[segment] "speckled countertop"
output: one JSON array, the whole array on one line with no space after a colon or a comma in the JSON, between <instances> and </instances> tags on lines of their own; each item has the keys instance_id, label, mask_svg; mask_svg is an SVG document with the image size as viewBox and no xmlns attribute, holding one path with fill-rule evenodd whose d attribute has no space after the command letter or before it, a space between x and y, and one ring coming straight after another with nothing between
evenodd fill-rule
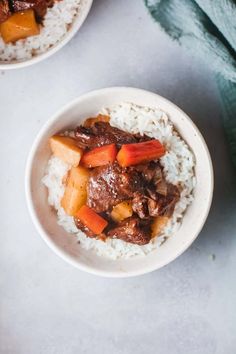
<instances>
[{"instance_id":1,"label":"speckled countertop","mask_svg":"<svg viewBox=\"0 0 236 354\"><path fill-rule=\"evenodd\" d=\"M232 167L228 157L225 139L220 120L220 110L216 88L212 75L204 65L169 40L150 19L141 0L95 0L89 17L76 37L58 54L36 66L16 71L0 73L1 189L1 201L0 292L0 354L74 354L81 353L102 354L106 353L167 354L226 354L235 352L236 344L236 216L236 191ZM40 128L57 109L80 94L93 89L116 85L136 86L156 92L170 99L187 112L200 129L208 143L215 169L215 194L210 216L201 234L191 248L175 261L161 270L136 278L120 280L98 278L81 272L66 264L49 249L37 233L27 212L24 193L24 171L27 155L35 136Z\"/></svg>"}]
</instances>

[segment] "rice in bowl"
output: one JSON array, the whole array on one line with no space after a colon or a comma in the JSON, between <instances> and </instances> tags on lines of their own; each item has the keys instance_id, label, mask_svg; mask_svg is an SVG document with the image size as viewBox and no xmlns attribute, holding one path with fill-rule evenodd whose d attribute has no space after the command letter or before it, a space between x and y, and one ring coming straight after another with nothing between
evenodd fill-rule
<instances>
[{"instance_id":1,"label":"rice in bowl","mask_svg":"<svg viewBox=\"0 0 236 354\"><path fill-rule=\"evenodd\" d=\"M104 256L114 259L145 255L157 248L168 238L173 236L180 226L186 210L193 200L194 196L194 188L196 184L195 173L195 159L193 153L182 138L178 134L166 113L157 108L142 107L131 103L122 103L109 108L103 109L101 113L106 114L110 116L110 124L125 131L135 134L147 135L156 139L165 145L167 152L160 160L167 182L181 186L181 196L175 207L173 215L158 237L153 238L148 244L141 246L133 244L117 239L107 239L106 242L96 239L87 237L83 232L78 230L74 222L74 219L66 214L60 203L65 188L63 178L71 167L53 155L49 160L45 175L42 181L44 185L48 188L48 203L57 211L58 224L62 226L66 231L75 235L82 247L88 250L92 250L100 256Z\"/></svg>"},{"instance_id":2,"label":"rice in bowl","mask_svg":"<svg viewBox=\"0 0 236 354\"><path fill-rule=\"evenodd\" d=\"M5 44L0 35L0 63L20 62L25 61L45 53L57 45L63 40L73 24L78 15L79 16L87 2L87 0L61 0L56 2L52 7L47 9L47 12L43 20L43 24L40 28L40 33L37 35L29 37L25 39L21 39L13 43Z\"/></svg>"}]
</instances>

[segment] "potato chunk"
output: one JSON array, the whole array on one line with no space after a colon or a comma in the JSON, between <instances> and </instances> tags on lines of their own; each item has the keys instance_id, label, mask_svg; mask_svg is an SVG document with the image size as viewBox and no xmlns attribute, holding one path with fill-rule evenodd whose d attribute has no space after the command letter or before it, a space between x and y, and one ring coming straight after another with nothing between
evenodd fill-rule
<instances>
[{"instance_id":1,"label":"potato chunk","mask_svg":"<svg viewBox=\"0 0 236 354\"><path fill-rule=\"evenodd\" d=\"M83 153L83 150L76 145L76 140L70 137L55 135L50 138L50 146L53 154L65 162L73 166L73 167L77 167L78 166Z\"/></svg>"},{"instance_id":2,"label":"potato chunk","mask_svg":"<svg viewBox=\"0 0 236 354\"><path fill-rule=\"evenodd\" d=\"M132 202L130 201L125 201L123 202L122 202L113 207L113 209L111 213L111 216L114 221L118 222L122 221L127 218L132 216L133 212L132 207Z\"/></svg>"},{"instance_id":3,"label":"potato chunk","mask_svg":"<svg viewBox=\"0 0 236 354\"><path fill-rule=\"evenodd\" d=\"M80 207L80 201L81 199L80 192L78 189L68 186L66 186L65 191L63 197L61 201L61 205L67 215L74 216L75 216L78 211Z\"/></svg>"},{"instance_id":4,"label":"potato chunk","mask_svg":"<svg viewBox=\"0 0 236 354\"><path fill-rule=\"evenodd\" d=\"M26 38L30 36L38 35L40 31L39 28L38 24L36 22L34 12L33 10L27 10L27 11L16 13L9 17L5 22L1 23L0 28L0 32L3 39L5 43L14 42L20 39Z\"/></svg>"},{"instance_id":5,"label":"potato chunk","mask_svg":"<svg viewBox=\"0 0 236 354\"><path fill-rule=\"evenodd\" d=\"M151 226L152 235L152 239L153 238L159 235L163 229L166 225L169 220L169 218L165 216L159 216L155 218Z\"/></svg>"},{"instance_id":6,"label":"potato chunk","mask_svg":"<svg viewBox=\"0 0 236 354\"><path fill-rule=\"evenodd\" d=\"M71 216L75 216L80 208L86 203L87 197L87 184L89 176L89 171L85 168L79 166L77 167L73 167L70 171L69 175L67 179L65 191L61 201L61 205L67 214Z\"/></svg>"}]
</instances>

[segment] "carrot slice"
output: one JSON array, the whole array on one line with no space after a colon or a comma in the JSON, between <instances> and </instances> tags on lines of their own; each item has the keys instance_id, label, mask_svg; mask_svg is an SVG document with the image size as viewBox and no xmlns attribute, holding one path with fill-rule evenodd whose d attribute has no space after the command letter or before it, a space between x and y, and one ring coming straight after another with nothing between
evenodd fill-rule
<instances>
[{"instance_id":1,"label":"carrot slice","mask_svg":"<svg viewBox=\"0 0 236 354\"><path fill-rule=\"evenodd\" d=\"M109 144L111 145L106 145L101 147L95 148L88 152L84 154L81 160L81 164L85 167L91 168L94 167L102 166L107 164L112 163L115 161L117 154L117 149L115 144Z\"/></svg>"},{"instance_id":2,"label":"carrot slice","mask_svg":"<svg viewBox=\"0 0 236 354\"><path fill-rule=\"evenodd\" d=\"M149 141L132 144L127 144L123 145L118 153L117 158L118 162L120 166L125 167L133 165L136 165L140 163L146 162L157 159L163 156L166 152L164 146L157 140L151 140Z\"/></svg>"},{"instance_id":3,"label":"carrot slice","mask_svg":"<svg viewBox=\"0 0 236 354\"><path fill-rule=\"evenodd\" d=\"M85 205L79 209L79 210L76 215L77 218L87 227L96 235L98 235L102 233L102 232L108 224L108 222L99 215L92 209Z\"/></svg>"}]
</instances>

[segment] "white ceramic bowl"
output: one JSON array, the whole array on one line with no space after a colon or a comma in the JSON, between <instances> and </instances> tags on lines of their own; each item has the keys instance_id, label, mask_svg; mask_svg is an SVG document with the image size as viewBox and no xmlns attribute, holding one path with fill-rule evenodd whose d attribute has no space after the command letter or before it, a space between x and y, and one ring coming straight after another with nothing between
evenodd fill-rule
<instances>
[{"instance_id":1,"label":"white ceramic bowl","mask_svg":"<svg viewBox=\"0 0 236 354\"><path fill-rule=\"evenodd\" d=\"M89 12L93 2L93 0L84 0L82 4L81 8L78 14L71 25L70 29L68 31L61 41L56 44L49 49L45 52L29 59L18 61L17 60L6 62L0 60L0 70L8 70L17 69L29 66L40 62L50 57L51 56L63 47L70 41L80 28L85 20Z\"/></svg>"},{"instance_id":2,"label":"white ceramic bowl","mask_svg":"<svg viewBox=\"0 0 236 354\"><path fill-rule=\"evenodd\" d=\"M212 199L213 189L213 172L211 160L205 141L195 125L186 114L175 105L161 96L140 89L116 87L118 88L109 88L91 92L80 97L61 109L47 122L38 135L33 145L28 159L25 182L27 203L33 221L38 231L49 246L62 258L79 269L98 275L114 277L125 277L138 275L155 270L171 262L186 250L198 235L202 228L208 215ZM123 101L129 101L141 105L158 107L167 112L178 131L194 152L196 159L196 171L197 183L194 202L188 208L179 231L165 242L161 247L144 257L136 257L129 259L112 260L95 255L92 251L86 251L80 247L75 236L67 233L57 223L56 214L47 203L47 191L41 182L50 154L48 139L54 134L79 125L85 118L96 115L103 108Z\"/></svg>"}]
</instances>

